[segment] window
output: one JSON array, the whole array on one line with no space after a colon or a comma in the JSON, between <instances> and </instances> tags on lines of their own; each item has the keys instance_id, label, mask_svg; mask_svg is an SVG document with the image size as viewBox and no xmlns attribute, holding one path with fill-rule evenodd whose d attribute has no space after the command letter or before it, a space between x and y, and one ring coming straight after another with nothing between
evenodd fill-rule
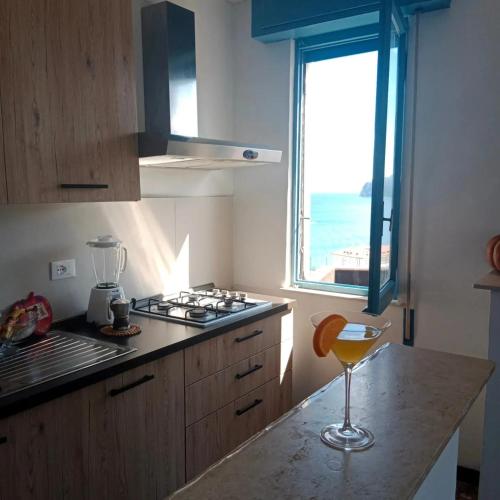
<instances>
[{"instance_id":1,"label":"window","mask_svg":"<svg viewBox=\"0 0 500 500\"><path fill-rule=\"evenodd\" d=\"M380 313L394 296L396 285L402 143L402 136L406 42L402 24L393 9L386 6L387 11L380 10L379 23L297 41L296 64L296 106L295 129L293 235L293 279L295 286L368 296L368 312Z\"/></svg>"}]
</instances>

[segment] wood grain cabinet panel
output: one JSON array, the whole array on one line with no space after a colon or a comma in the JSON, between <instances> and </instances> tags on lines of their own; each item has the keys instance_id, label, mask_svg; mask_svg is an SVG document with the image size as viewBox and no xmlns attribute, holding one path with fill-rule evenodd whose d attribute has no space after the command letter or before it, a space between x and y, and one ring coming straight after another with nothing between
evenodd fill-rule
<instances>
[{"instance_id":1,"label":"wood grain cabinet panel","mask_svg":"<svg viewBox=\"0 0 500 500\"><path fill-rule=\"evenodd\" d=\"M0 204L7 203L7 197L6 174L4 156L4 147L3 140L4 142L3 131L2 112L1 105L0 101Z\"/></svg>"},{"instance_id":2,"label":"wood grain cabinet panel","mask_svg":"<svg viewBox=\"0 0 500 500\"><path fill-rule=\"evenodd\" d=\"M268 349L214 374L200 380L186 388L186 425L188 426L268 381L280 374L280 344Z\"/></svg>"},{"instance_id":3,"label":"wood grain cabinet panel","mask_svg":"<svg viewBox=\"0 0 500 500\"><path fill-rule=\"evenodd\" d=\"M9 465L11 461L8 437L9 436L8 429L8 420L0 420L0 463L4 465L0 469L0 499L3 500L12 497L12 478L9 477L11 472L11 466Z\"/></svg>"},{"instance_id":4,"label":"wood grain cabinet panel","mask_svg":"<svg viewBox=\"0 0 500 500\"><path fill-rule=\"evenodd\" d=\"M47 22L47 2L36 0L1 0L0 5L0 91L2 109L5 156L9 200L13 202L41 202L58 201L54 127L52 122L50 96L51 92L47 68L48 64L46 36Z\"/></svg>"},{"instance_id":5,"label":"wood grain cabinet panel","mask_svg":"<svg viewBox=\"0 0 500 500\"><path fill-rule=\"evenodd\" d=\"M276 314L227 333L218 337L218 355L223 368L234 364L280 342L281 322L281 315Z\"/></svg>"},{"instance_id":6,"label":"wood grain cabinet panel","mask_svg":"<svg viewBox=\"0 0 500 500\"><path fill-rule=\"evenodd\" d=\"M85 500L104 498L109 499L162 499L185 483L185 443L183 353L179 352L142 366L0 421L0 500Z\"/></svg>"},{"instance_id":7,"label":"wood grain cabinet panel","mask_svg":"<svg viewBox=\"0 0 500 500\"><path fill-rule=\"evenodd\" d=\"M276 345L228 368L216 376L218 380L218 391L220 407L224 406L279 375L280 365L280 345Z\"/></svg>"},{"instance_id":8,"label":"wood grain cabinet panel","mask_svg":"<svg viewBox=\"0 0 500 500\"><path fill-rule=\"evenodd\" d=\"M219 433L221 437L221 448L224 455L228 453L255 434L261 430L268 424L280 416L280 412L279 378L276 378L231 403L218 411Z\"/></svg>"},{"instance_id":9,"label":"wood grain cabinet panel","mask_svg":"<svg viewBox=\"0 0 500 500\"><path fill-rule=\"evenodd\" d=\"M140 198L139 172L135 133L137 129L131 10L122 0L53 0L46 2L38 0L1 0L0 5L0 84L8 195L9 203L20 203L136 200ZM61 186L76 184L94 187L71 189Z\"/></svg>"},{"instance_id":10,"label":"wood grain cabinet panel","mask_svg":"<svg viewBox=\"0 0 500 500\"><path fill-rule=\"evenodd\" d=\"M218 354L218 337L205 341L185 349L185 384L190 385L201 379L209 376L222 368L222 367Z\"/></svg>"},{"instance_id":11,"label":"wood grain cabinet panel","mask_svg":"<svg viewBox=\"0 0 500 500\"><path fill-rule=\"evenodd\" d=\"M217 461L275 420L292 407L292 371L290 370L273 379L191 425L186 428L186 479L191 480Z\"/></svg>"},{"instance_id":12,"label":"wood grain cabinet panel","mask_svg":"<svg viewBox=\"0 0 500 500\"><path fill-rule=\"evenodd\" d=\"M221 442L219 430L217 413L215 412L186 428L186 479L190 480L202 472L212 464L222 458Z\"/></svg>"},{"instance_id":13,"label":"wood grain cabinet panel","mask_svg":"<svg viewBox=\"0 0 500 500\"><path fill-rule=\"evenodd\" d=\"M0 500L18 500L33 499L48 500L71 499L79 500L89 498L86 479L88 420L87 415L88 405L80 391L16 415L0 422L0 453L1 467Z\"/></svg>"},{"instance_id":14,"label":"wood grain cabinet panel","mask_svg":"<svg viewBox=\"0 0 500 500\"><path fill-rule=\"evenodd\" d=\"M186 454L186 479L190 480L290 409L292 404L293 315L289 313L275 314L186 349L185 354Z\"/></svg>"},{"instance_id":15,"label":"wood grain cabinet panel","mask_svg":"<svg viewBox=\"0 0 500 500\"><path fill-rule=\"evenodd\" d=\"M282 334L281 323L283 318L290 315L276 314L234 330L214 338L185 349L185 384L188 386L223 369L242 361L272 346L279 344L282 340Z\"/></svg>"},{"instance_id":16,"label":"wood grain cabinet panel","mask_svg":"<svg viewBox=\"0 0 500 500\"><path fill-rule=\"evenodd\" d=\"M101 498L137 499L141 498L162 499L185 483L185 446L183 353L179 352L109 379L88 389L90 405L89 428L89 489Z\"/></svg>"},{"instance_id":17,"label":"wood grain cabinet panel","mask_svg":"<svg viewBox=\"0 0 500 500\"><path fill-rule=\"evenodd\" d=\"M188 426L217 410L220 406L220 399L217 375L213 374L185 388L185 400L186 422L186 426Z\"/></svg>"}]
</instances>

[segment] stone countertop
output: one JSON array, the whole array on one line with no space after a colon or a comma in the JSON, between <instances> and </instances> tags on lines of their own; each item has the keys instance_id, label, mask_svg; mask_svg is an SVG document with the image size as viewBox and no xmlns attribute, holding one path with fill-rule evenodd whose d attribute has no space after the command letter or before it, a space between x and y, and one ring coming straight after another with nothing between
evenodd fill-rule
<instances>
[{"instance_id":1,"label":"stone countertop","mask_svg":"<svg viewBox=\"0 0 500 500\"><path fill-rule=\"evenodd\" d=\"M355 369L352 380L351 421L372 430L376 442L370 449L359 452L342 452L326 446L320 441L319 432L324 425L343 420L344 394L344 376L339 376L269 428L214 466L196 480L173 495L176 500L283 499L406 499L414 495L453 435L494 370L494 362L469 357L393 344L384 344Z\"/></svg>"},{"instance_id":2,"label":"stone countertop","mask_svg":"<svg viewBox=\"0 0 500 500\"><path fill-rule=\"evenodd\" d=\"M474 288L487 290L494 291L500 291L500 272L493 270L484 276L474 284Z\"/></svg>"},{"instance_id":3,"label":"stone countertop","mask_svg":"<svg viewBox=\"0 0 500 500\"><path fill-rule=\"evenodd\" d=\"M272 301L272 307L247 317L231 320L202 328L131 314L131 322L139 325L142 331L139 335L124 338L103 336L94 326L87 324L84 316L74 318L54 324L53 329L63 330L121 345L125 345L135 348L136 350L118 358L92 366L22 390L15 393L2 396L0 383L0 419L30 408L120 373L157 359L274 314L285 312L292 308L294 301L289 299L260 295L252 293L251 297Z\"/></svg>"}]
</instances>

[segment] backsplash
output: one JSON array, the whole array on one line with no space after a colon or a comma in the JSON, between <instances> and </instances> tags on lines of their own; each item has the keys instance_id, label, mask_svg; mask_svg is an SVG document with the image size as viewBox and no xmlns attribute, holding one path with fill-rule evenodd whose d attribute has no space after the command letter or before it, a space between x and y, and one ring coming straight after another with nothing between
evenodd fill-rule
<instances>
[{"instance_id":1,"label":"backsplash","mask_svg":"<svg viewBox=\"0 0 500 500\"><path fill-rule=\"evenodd\" d=\"M111 234L123 241L128 250L128 266L120 281L128 297L141 297L160 292L169 292L199 284L214 281L220 286L231 287L232 280L232 197L201 197L197 198L165 198L145 199L136 203L96 203L0 207L0 232L3 236L2 241L0 276L0 308L5 307L33 290L47 297L53 306L55 318L60 319L84 312L87 307L90 288L94 285L90 264L90 254L85 242L98 235ZM49 281L49 261L76 258L76 278L58 281Z\"/></svg>"}]
</instances>

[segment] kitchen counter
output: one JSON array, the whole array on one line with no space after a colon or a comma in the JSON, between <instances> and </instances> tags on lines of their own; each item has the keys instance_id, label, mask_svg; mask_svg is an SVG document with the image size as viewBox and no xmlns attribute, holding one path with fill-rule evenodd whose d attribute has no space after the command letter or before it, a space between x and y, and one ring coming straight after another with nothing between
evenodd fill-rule
<instances>
[{"instance_id":1,"label":"kitchen counter","mask_svg":"<svg viewBox=\"0 0 500 500\"><path fill-rule=\"evenodd\" d=\"M59 329L99 339L121 345L127 345L137 349L123 356L55 379L0 398L0 418L4 418L18 412L32 407L117 374L183 349L266 317L291 309L294 300L252 294L253 297L272 301L272 307L254 315L229 322L203 328L183 325L131 314L131 322L139 325L142 331L139 335L123 338L104 336L94 327L86 323L83 316L53 324L53 329Z\"/></svg>"},{"instance_id":2,"label":"kitchen counter","mask_svg":"<svg viewBox=\"0 0 500 500\"><path fill-rule=\"evenodd\" d=\"M472 404L493 372L495 365L491 361L386 343L359 365L353 373L351 404L351 420L372 430L376 442L370 449L360 452L343 452L328 447L320 441L319 432L324 425L343 420L344 396L344 376L338 377L265 431L245 444L238 451L224 459L193 482L173 495L176 500L189 499L219 500L239 498L247 500L268 498L279 499L399 499L413 498L436 463L453 442L455 457L454 468L448 467L452 488L456 472L457 430ZM417 498L445 498L442 494L435 497L421 490Z\"/></svg>"}]
</instances>

